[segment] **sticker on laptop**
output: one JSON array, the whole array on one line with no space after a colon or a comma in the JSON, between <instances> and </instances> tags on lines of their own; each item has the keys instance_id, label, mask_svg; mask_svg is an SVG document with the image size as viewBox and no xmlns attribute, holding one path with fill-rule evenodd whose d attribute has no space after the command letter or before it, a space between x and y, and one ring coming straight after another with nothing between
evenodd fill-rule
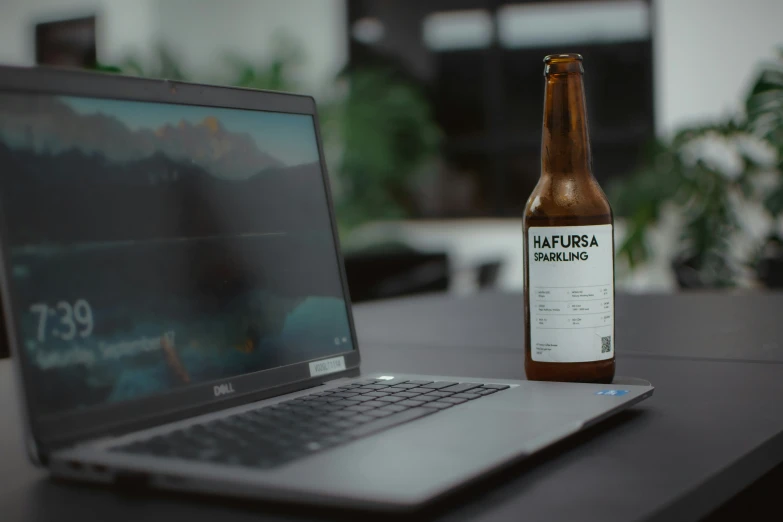
<instances>
[{"instance_id":1,"label":"sticker on laptop","mask_svg":"<svg viewBox=\"0 0 783 522\"><path fill-rule=\"evenodd\" d=\"M607 389L606 390L602 390L595 392L595 395L620 396L622 396L630 392L628 391L630 390Z\"/></svg>"},{"instance_id":2,"label":"sticker on laptop","mask_svg":"<svg viewBox=\"0 0 783 522\"><path fill-rule=\"evenodd\" d=\"M342 371L346 369L344 356L340 356L332 358L316 361L309 363L310 375L312 377L320 376Z\"/></svg>"}]
</instances>

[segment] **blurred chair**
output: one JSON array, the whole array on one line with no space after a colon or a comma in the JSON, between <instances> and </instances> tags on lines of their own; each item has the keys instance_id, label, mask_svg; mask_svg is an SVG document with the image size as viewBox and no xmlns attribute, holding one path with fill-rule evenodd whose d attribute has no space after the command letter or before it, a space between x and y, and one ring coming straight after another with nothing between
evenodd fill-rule
<instances>
[{"instance_id":1,"label":"blurred chair","mask_svg":"<svg viewBox=\"0 0 783 522\"><path fill-rule=\"evenodd\" d=\"M0 319L0 359L10 357L10 351L7 342L6 331L4 319ZM2 317L2 307L0 307L0 317Z\"/></svg>"},{"instance_id":2,"label":"blurred chair","mask_svg":"<svg viewBox=\"0 0 783 522\"><path fill-rule=\"evenodd\" d=\"M479 289L490 289L496 287L498 283L498 277L503 265L499 260L494 262L483 263L478 267L476 281Z\"/></svg>"},{"instance_id":3,"label":"blurred chair","mask_svg":"<svg viewBox=\"0 0 783 522\"><path fill-rule=\"evenodd\" d=\"M776 236L771 236L766 240L756 266L760 281L768 288L773 289L779 289L783 288L783 240Z\"/></svg>"}]
</instances>

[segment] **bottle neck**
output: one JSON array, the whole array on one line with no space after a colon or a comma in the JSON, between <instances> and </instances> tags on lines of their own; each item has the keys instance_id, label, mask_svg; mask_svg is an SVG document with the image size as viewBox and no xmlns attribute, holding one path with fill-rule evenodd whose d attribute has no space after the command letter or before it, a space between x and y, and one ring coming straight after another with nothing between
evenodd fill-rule
<instances>
[{"instance_id":1,"label":"bottle neck","mask_svg":"<svg viewBox=\"0 0 783 522\"><path fill-rule=\"evenodd\" d=\"M566 175L573 176L583 174L591 177L591 157L582 74L578 72L567 72L557 73L549 72L545 75L546 83L542 141L542 175Z\"/></svg>"}]
</instances>

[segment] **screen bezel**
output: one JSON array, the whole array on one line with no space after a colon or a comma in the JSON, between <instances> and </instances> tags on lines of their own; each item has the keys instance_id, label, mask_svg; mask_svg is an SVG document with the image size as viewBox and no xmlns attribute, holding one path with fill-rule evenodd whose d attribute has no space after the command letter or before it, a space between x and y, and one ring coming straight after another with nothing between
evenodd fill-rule
<instances>
[{"instance_id":1,"label":"screen bezel","mask_svg":"<svg viewBox=\"0 0 783 522\"><path fill-rule=\"evenodd\" d=\"M28 438L27 443L34 459L45 464L47 453L56 448L69 446L82 441L131 431L318 385L325 381L358 374L360 358L349 293L322 145L315 101L309 96L163 80L146 79L55 68L36 68L0 67L0 91L27 94L61 95L262 111L307 115L312 116L333 238L352 341L353 350L315 359L320 360L341 356L345 358L345 371L316 377L310 377L309 360L294 364L198 384L141 399L39 418L31 401L32 387L28 361L22 356L17 335L17 311L13 303L13 284L8 272L9 264L4 210L0 208L0 284L7 340L24 404L23 408ZM231 381L234 394L216 398L213 389L215 384Z\"/></svg>"}]
</instances>

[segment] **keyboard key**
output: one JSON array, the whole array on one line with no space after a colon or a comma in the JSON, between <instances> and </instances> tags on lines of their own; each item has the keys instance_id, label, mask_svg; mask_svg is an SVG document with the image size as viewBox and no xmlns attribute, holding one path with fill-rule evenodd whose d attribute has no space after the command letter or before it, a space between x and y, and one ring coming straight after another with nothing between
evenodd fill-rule
<instances>
[{"instance_id":1,"label":"keyboard key","mask_svg":"<svg viewBox=\"0 0 783 522\"><path fill-rule=\"evenodd\" d=\"M448 391L454 393L461 393L472 389L481 387L482 385L478 383L460 383L455 386L451 386L443 391Z\"/></svg>"},{"instance_id":2,"label":"keyboard key","mask_svg":"<svg viewBox=\"0 0 783 522\"><path fill-rule=\"evenodd\" d=\"M347 398L356 395L358 395L358 393L343 392L342 391L340 392L334 393L330 395L330 397Z\"/></svg>"},{"instance_id":3,"label":"keyboard key","mask_svg":"<svg viewBox=\"0 0 783 522\"><path fill-rule=\"evenodd\" d=\"M327 398L323 397L324 398L316 398L304 401L304 400L294 405L301 410L304 410L316 407L319 401L323 403L327 402Z\"/></svg>"},{"instance_id":4,"label":"keyboard key","mask_svg":"<svg viewBox=\"0 0 783 522\"><path fill-rule=\"evenodd\" d=\"M319 408L318 404L310 404L307 408L303 408L299 409L295 412L298 417L305 418L311 418L320 415ZM258 424L258 421L255 422Z\"/></svg>"},{"instance_id":5,"label":"keyboard key","mask_svg":"<svg viewBox=\"0 0 783 522\"><path fill-rule=\"evenodd\" d=\"M347 409L345 410L335 411L332 416L339 417L351 417L357 414L357 412L348 410Z\"/></svg>"},{"instance_id":6,"label":"keyboard key","mask_svg":"<svg viewBox=\"0 0 783 522\"><path fill-rule=\"evenodd\" d=\"M426 402L439 400L441 397L434 395L427 394L425 395L420 395L416 397L417 402L418 401L428 401Z\"/></svg>"},{"instance_id":7,"label":"keyboard key","mask_svg":"<svg viewBox=\"0 0 783 522\"><path fill-rule=\"evenodd\" d=\"M493 389L481 389L476 393L480 393L482 396L487 395L497 392L501 390Z\"/></svg>"},{"instance_id":8,"label":"keyboard key","mask_svg":"<svg viewBox=\"0 0 783 522\"><path fill-rule=\"evenodd\" d=\"M410 407L413 407L420 406L424 404L428 401L419 401L411 399L410 399L399 402L395 405Z\"/></svg>"},{"instance_id":9,"label":"keyboard key","mask_svg":"<svg viewBox=\"0 0 783 522\"><path fill-rule=\"evenodd\" d=\"M384 406L388 404L387 402L382 402L378 400L372 400L374 401L365 402L361 404L365 406L376 407Z\"/></svg>"},{"instance_id":10,"label":"keyboard key","mask_svg":"<svg viewBox=\"0 0 783 522\"><path fill-rule=\"evenodd\" d=\"M347 407L350 406L354 406L360 404L360 402L347 399L345 399L332 403L330 403L339 406Z\"/></svg>"},{"instance_id":11,"label":"keyboard key","mask_svg":"<svg viewBox=\"0 0 783 522\"><path fill-rule=\"evenodd\" d=\"M346 434L355 437L359 437L369 435L425 416L431 414L435 410L422 408L413 408L406 411L390 415L387 417L372 422L361 424L349 430Z\"/></svg>"},{"instance_id":12,"label":"keyboard key","mask_svg":"<svg viewBox=\"0 0 783 522\"><path fill-rule=\"evenodd\" d=\"M381 410L393 412L399 412L407 410L408 408L404 406L394 404L390 404L390 405L380 408Z\"/></svg>"},{"instance_id":13,"label":"keyboard key","mask_svg":"<svg viewBox=\"0 0 783 522\"><path fill-rule=\"evenodd\" d=\"M461 404L467 402L467 399L463 399L451 397L443 397L445 398L441 398L439 402L444 402L454 404Z\"/></svg>"},{"instance_id":14,"label":"keyboard key","mask_svg":"<svg viewBox=\"0 0 783 522\"><path fill-rule=\"evenodd\" d=\"M445 409L454 406L454 404L441 402L439 401L432 401L434 402L430 402L420 408L428 408Z\"/></svg>"},{"instance_id":15,"label":"keyboard key","mask_svg":"<svg viewBox=\"0 0 783 522\"><path fill-rule=\"evenodd\" d=\"M299 403L291 403L289 406L289 411L292 411L298 414L304 412L311 410L314 406L305 402ZM244 415L242 421L246 422Z\"/></svg>"},{"instance_id":16,"label":"keyboard key","mask_svg":"<svg viewBox=\"0 0 783 522\"><path fill-rule=\"evenodd\" d=\"M421 395L421 393L407 392L399 392L394 394L395 397L403 397L408 398L415 397L419 395Z\"/></svg>"},{"instance_id":17,"label":"keyboard key","mask_svg":"<svg viewBox=\"0 0 783 522\"><path fill-rule=\"evenodd\" d=\"M379 390L387 388L391 386L392 385L386 384L370 384L372 385L367 385L362 387L374 390Z\"/></svg>"},{"instance_id":18,"label":"keyboard key","mask_svg":"<svg viewBox=\"0 0 783 522\"><path fill-rule=\"evenodd\" d=\"M452 386L459 384L455 382L438 381L425 385L420 386L423 388L436 389L446 388Z\"/></svg>"},{"instance_id":19,"label":"keyboard key","mask_svg":"<svg viewBox=\"0 0 783 522\"><path fill-rule=\"evenodd\" d=\"M399 402L405 399L401 397L391 396L387 396L385 397L379 397L378 400L379 401L391 403Z\"/></svg>"},{"instance_id":20,"label":"keyboard key","mask_svg":"<svg viewBox=\"0 0 783 522\"><path fill-rule=\"evenodd\" d=\"M364 412L367 411L374 409L370 406L358 405L354 405L356 406L351 406L342 411Z\"/></svg>"},{"instance_id":21,"label":"keyboard key","mask_svg":"<svg viewBox=\"0 0 783 522\"><path fill-rule=\"evenodd\" d=\"M391 394L391 392L386 392L375 391L364 394L364 396L377 397L383 397L387 396Z\"/></svg>"},{"instance_id":22,"label":"keyboard key","mask_svg":"<svg viewBox=\"0 0 783 522\"><path fill-rule=\"evenodd\" d=\"M485 384L481 387L491 389L502 390L506 389L510 387L509 385L499 384Z\"/></svg>"},{"instance_id":23,"label":"keyboard key","mask_svg":"<svg viewBox=\"0 0 783 522\"><path fill-rule=\"evenodd\" d=\"M442 391L432 391L427 394L428 395L438 397L448 397L452 395L454 395L450 392Z\"/></svg>"},{"instance_id":24,"label":"keyboard key","mask_svg":"<svg viewBox=\"0 0 783 522\"><path fill-rule=\"evenodd\" d=\"M339 396L334 395L329 397L324 398L324 402L329 403L335 403L344 400L344 398Z\"/></svg>"},{"instance_id":25,"label":"keyboard key","mask_svg":"<svg viewBox=\"0 0 783 522\"><path fill-rule=\"evenodd\" d=\"M476 399L481 397L482 395L478 393L459 393L452 396L453 398L457 398L471 400Z\"/></svg>"},{"instance_id":26,"label":"keyboard key","mask_svg":"<svg viewBox=\"0 0 783 522\"><path fill-rule=\"evenodd\" d=\"M420 385L408 383L402 383L404 384L399 384L392 386L392 389L402 389L415 388L419 386Z\"/></svg>"},{"instance_id":27,"label":"keyboard key","mask_svg":"<svg viewBox=\"0 0 783 522\"><path fill-rule=\"evenodd\" d=\"M374 409L364 413L364 415L370 416L373 417L385 417L389 415L393 414L393 412L384 410L385 409Z\"/></svg>"},{"instance_id":28,"label":"keyboard key","mask_svg":"<svg viewBox=\"0 0 783 522\"><path fill-rule=\"evenodd\" d=\"M359 402L364 402L371 401L375 399L375 397L369 396L362 395L351 398L351 400Z\"/></svg>"},{"instance_id":29,"label":"keyboard key","mask_svg":"<svg viewBox=\"0 0 783 522\"><path fill-rule=\"evenodd\" d=\"M410 384L415 384L419 386L427 384L432 384L433 381L427 381L415 380L411 380L406 382Z\"/></svg>"}]
</instances>

